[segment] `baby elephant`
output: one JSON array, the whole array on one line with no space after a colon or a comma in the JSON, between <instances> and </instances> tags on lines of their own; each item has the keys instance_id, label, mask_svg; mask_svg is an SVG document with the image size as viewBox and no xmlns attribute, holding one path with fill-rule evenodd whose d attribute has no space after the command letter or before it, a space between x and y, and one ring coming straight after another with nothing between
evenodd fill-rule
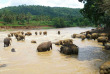
<instances>
[{"instance_id":1,"label":"baby elephant","mask_svg":"<svg viewBox=\"0 0 110 74\"><path fill-rule=\"evenodd\" d=\"M9 47L7 46L11 45L11 38L8 37L4 39L4 47Z\"/></svg>"},{"instance_id":2,"label":"baby elephant","mask_svg":"<svg viewBox=\"0 0 110 74\"><path fill-rule=\"evenodd\" d=\"M47 42L44 42L40 44L37 48L37 51L40 52L49 51L51 47L52 50L52 45L51 41Z\"/></svg>"}]
</instances>

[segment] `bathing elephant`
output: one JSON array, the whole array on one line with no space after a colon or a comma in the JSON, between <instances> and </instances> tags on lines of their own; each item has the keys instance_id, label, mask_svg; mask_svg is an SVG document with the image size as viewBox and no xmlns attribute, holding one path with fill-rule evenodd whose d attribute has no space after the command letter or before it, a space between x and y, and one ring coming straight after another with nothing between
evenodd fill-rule
<instances>
[{"instance_id":1,"label":"bathing elephant","mask_svg":"<svg viewBox=\"0 0 110 74\"><path fill-rule=\"evenodd\" d=\"M58 35L60 35L60 31L58 31Z\"/></svg>"},{"instance_id":2,"label":"bathing elephant","mask_svg":"<svg viewBox=\"0 0 110 74\"><path fill-rule=\"evenodd\" d=\"M24 35L24 32L22 30L21 34Z\"/></svg>"},{"instance_id":3,"label":"bathing elephant","mask_svg":"<svg viewBox=\"0 0 110 74\"><path fill-rule=\"evenodd\" d=\"M60 50L60 54L61 53L68 55L74 54L78 54L78 46L74 45L76 44L71 44L68 46L61 46Z\"/></svg>"},{"instance_id":4,"label":"bathing elephant","mask_svg":"<svg viewBox=\"0 0 110 74\"><path fill-rule=\"evenodd\" d=\"M105 47L106 50L110 50L110 45L108 44L106 44Z\"/></svg>"},{"instance_id":5,"label":"bathing elephant","mask_svg":"<svg viewBox=\"0 0 110 74\"><path fill-rule=\"evenodd\" d=\"M66 46L65 45L67 46L71 44L73 44L73 40L71 39L66 39L62 41L62 45Z\"/></svg>"},{"instance_id":6,"label":"bathing elephant","mask_svg":"<svg viewBox=\"0 0 110 74\"><path fill-rule=\"evenodd\" d=\"M37 35L37 32L35 32L35 35Z\"/></svg>"},{"instance_id":7,"label":"bathing elephant","mask_svg":"<svg viewBox=\"0 0 110 74\"><path fill-rule=\"evenodd\" d=\"M63 40L60 40L54 43L56 45L62 45L63 44Z\"/></svg>"},{"instance_id":8,"label":"bathing elephant","mask_svg":"<svg viewBox=\"0 0 110 74\"><path fill-rule=\"evenodd\" d=\"M100 33L99 36L103 36L107 37L109 35L106 33Z\"/></svg>"},{"instance_id":9,"label":"bathing elephant","mask_svg":"<svg viewBox=\"0 0 110 74\"><path fill-rule=\"evenodd\" d=\"M14 36L14 32L12 32L10 33L12 37Z\"/></svg>"},{"instance_id":10,"label":"bathing elephant","mask_svg":"<svg viewBox=\"0 0 110 74\"><path fill-rule=\"evenodd\" d=\"M7 46L11 45L11 41L12 39L8 37L6 38L4 38L4 47L9 47Z\"/></svg>"},{"instance_id":11,"label":"bathing elephant","mask_svg":"<svg viewBox=\"0 0 110 74\"><path fill-rule=\"evenodd\" d=\"M95 39L94 40L98 38L99 34L97 33L92 33L91 38L91 39Z\"/></svg>"},{"instance_id":12,"label":"bathing elephant","mask_svg":"<svg viewBox=\"0 0 110 74\"><path fill-rule=\"evenodd\" d=\"M8 34L8 37L11 37L11 34Z\"/></svg>"},{"instance_id":13,"label":"bathing elephant","mask_svg":"<svg viewBox=\"0 0 110 74\"><path fill-rule=\"evenodd\" d=\"M86 37L87 39L91 39L91 35L89 34L87 34Z\"/></svg>"},{"instance_id":14,"label":"bathing elephant","mask_svg":"<svg viewBox=\"0 0 110 74\"><path fill-rule=\"evenodd\" d=\"M40 31L39 34L40 35L43 33Z\"/></svg>"},{"instance_id":15,"label":"bathing elephant","mask_svg":"<svg viewBox=\"0 0 110 74\"><path fill-rule=\"evenodd\" d=\"M110 74L110 61L108 61L104 63L100 66L100 70L99 73L102 74Z\"/></svg>"},{"instance_id":16,"label":"bathing elephant","mask_svg":"<svg viewBox=\"0 0 110 74\"><path fill-rule=\"evenodd\" d=\"M101 36L103 37L98 37L97 41L100 42L104 43L103 44L104 47L105 45L108 41L108 37L105 37Z\"/></svg>"},{"instance_id":17,"label":"bathing elephant","mask_svg":"<svg viewBox=\"0 0 110 74\"><path fill-rule=\"evenodd\" d=\"M34 40L32 40L31 43L36 43L36 41Z\"/></svg>"},{"instance_id":18,"label":"bathing elephant","mask_svg":"<svg viewBox=\"0 0 110 74\"><path fill-rule=\"evenodd\" d=\"M26 34L25 32L25 37L26 35L29 36L33 34L31 32L27 32Z\"/></svg>"},{"instance_id":19,"label":"bathing elephant","mask_svg":"<svg viewBox=\"0 0 110 74\"><path fill-rule=\"evenodd\" d=\"M46 35L47 35L47 31L44 31L43 34Z\"/></svg>"},{"instance_id":20,"label":"bathing elephant","mask_svg":"<svg viewBox=\"0 0 110 74\"><path fill-rule=\"evenodd\" d=\"M90 31L86 31L86 37L89 33L91 36L92 32Z\"/></svg>"},{"instance_id":21,"label":"bathing elephant","mask_svg":"<svg viewBox=\"0 0 110 74\"><path fill-rule=\"evenodd\" d=\"M16 37L17 41L24 40L25 40L25 35L18 35L17 39Z\"/></svg>"},{"instance_id":22,"label":"bathing elephant","mask_svg":"<svg viewBox=\"0 0 110 74\"><path fill-rule=\"evenodd\" d=\"M72 38L76 38L76 35L78 35L78 34L74 34L73 33Z\"/></svg>"},{"instance_id":23,"label":"bathing elephant","mask_svg":"<svg viewBox=\"0 0 110 74\"><path fill-rule=\"evenodd\" d=\"M85 35L81 35L81 39L83 40L87 37Z\"/></svg>"},{"instance_id":24,"label":"bathing elephant","mask_svg":"<svg viewBox=\"0 0 110 74\"><path fill-rule=\"evenodd\" d=\"M58 40L60 41L53 43L56 45L68 45L73 43L73 40L71 39L66 39L64 40Z\"/></svg>"},{"instance_id":25,"label":"bathing elephant","mask_svg":"<svg viewBox=\"0 0 110 74\"><path fill-rule=\"evenodd\" d=\"M81 38L82 34L78 34L77 33L76 38Z\"/></svg>"},{"instance_id":26,"label":"bathing elephant","mask_svg":"<svg viewBox=\"0 0 110 74\"><path fill-rule=\"evenodd\" d=\"M14 36L17 38L19 34L18 33L14 33Z\"/></svg>"},{"instance_id":27,"label":"bathing elephant","mask_svg":"<svg viewBox=\"0 0 110 74\"><path fill-rule=\"evenodd\" d=\"M49 51L51 47L52 50L52 45L51 41L47 41L49 42L44 42L40 44L37 48L37 51L40 52Z\"/></svg>"},{"instance_id":28,"label":"bathing elephant","mask_svg":"<svg viewBox=\"0 0 110 74\"><path fill-rule=\"evenodd\" d=\"M79 34L86 34L86 32L82 32Z\"/></svg>"}]
</instances>

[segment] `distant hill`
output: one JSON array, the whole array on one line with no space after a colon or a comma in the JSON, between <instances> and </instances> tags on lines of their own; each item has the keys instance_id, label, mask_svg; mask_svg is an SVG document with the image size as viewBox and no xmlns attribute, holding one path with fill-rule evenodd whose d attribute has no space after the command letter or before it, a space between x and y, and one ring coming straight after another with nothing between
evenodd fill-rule
<instances>
[{"instance_id":1,"label":"distant hill","mask_svg":"<svg viewBox=\"0 0 110 74\"><path fill-rule=\"evenodd\" d=\"M79 11L80 11L80 9L76 9L63 7L55 7L43 6L29 5L22 5L18 6L13 6L7 7L0 9L0 12L6 11L10 11L10 12L19 14L23 13L28 14L26 13L31 13L33 15L44 15L52 17L82 17L82 16Z\"/></svg>"}]
</instances>

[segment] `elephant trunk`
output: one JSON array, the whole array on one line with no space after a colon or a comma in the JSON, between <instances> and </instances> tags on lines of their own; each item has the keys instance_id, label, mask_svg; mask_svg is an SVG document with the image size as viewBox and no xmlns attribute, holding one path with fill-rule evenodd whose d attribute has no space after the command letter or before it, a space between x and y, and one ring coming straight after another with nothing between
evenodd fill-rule
<instances>
[{"instance_id":1,"label":"elephant trunk","mask_svg":"<svg viewBox=\"0 0 110 74\"><path fill-rule=\"evenodd\" d=\"M50 47L52 50L52 45Z\"/></svg>"}]
</instances>

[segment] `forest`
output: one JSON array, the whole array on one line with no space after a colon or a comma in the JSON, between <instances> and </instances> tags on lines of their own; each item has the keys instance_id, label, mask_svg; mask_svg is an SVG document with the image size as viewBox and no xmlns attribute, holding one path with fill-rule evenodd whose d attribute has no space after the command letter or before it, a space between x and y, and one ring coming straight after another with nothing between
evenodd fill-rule
<instances>
[{"instance_id":1,"label":"forest","mask_svg":"<svg viewBox=\"0 0 110 74\"><path fill-rule=\"evenodd\" d=\"M47 6L31 5L21 5L17 6L13 6L7 7L0 9L0 26L46 26L44 25L48 26L52 26L58 28L67 27L82 26L95 26L91 21L86 18L84 18L80 12L80 9L76 8L77 9L62 7L51 7Z\"/></svg>"}]
</instances>

